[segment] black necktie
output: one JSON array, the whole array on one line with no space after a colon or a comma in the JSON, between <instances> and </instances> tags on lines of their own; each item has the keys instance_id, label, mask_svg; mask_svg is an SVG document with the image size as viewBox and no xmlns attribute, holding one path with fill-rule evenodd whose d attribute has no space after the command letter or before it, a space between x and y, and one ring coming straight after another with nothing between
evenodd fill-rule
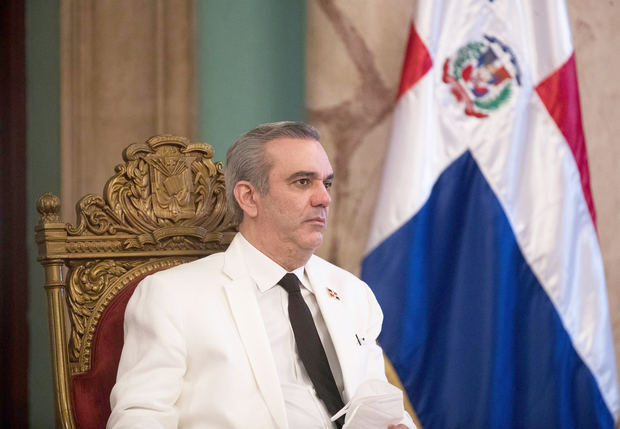
<instances>
[{"instance_id":1,"label":"black necktie","mask_svg":"<svg viewBox=\"0 0 620 429\"><path fill-rule=\"evenodd\" d=\"M344 406L342 399L337 387L322 344L310 311L301 294L299 280L295 274L287 273L279 283L289 294L288 312L300 358L310 378L319 398L323 401L330 414L334 414ZM344 420L343 416L335 422L338 428L342 427Z\"/></svg>"}]
</instances>

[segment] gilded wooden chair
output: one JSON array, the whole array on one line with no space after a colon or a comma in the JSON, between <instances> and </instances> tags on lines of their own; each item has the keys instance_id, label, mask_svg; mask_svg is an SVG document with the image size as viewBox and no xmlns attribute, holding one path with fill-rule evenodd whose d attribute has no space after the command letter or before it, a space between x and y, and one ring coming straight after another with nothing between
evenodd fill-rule
<instances>
[{"instance_id":1,"label":"gilded wooden chair","mask_svg":"<svg viewBox=\"0 0 620 429\"><path fill-rule=\"evenodd\" d=\"M151 273L226 249L235 232L226 208L224 179L222 164L212 162L213 149L205 143L191 143L183 137L164 135L150 138L145 143L129 145L123 153L124 164L119 164L105 186L102 197L88 193L76 204L77 220L75 225L61 222L59 215L60 202L57 196L47 193L39 198L37 207L41 215L36 230L36 238L39 248L39 260L45 269L45 288L47 293L57 428L104 428L110 412L109 395L114 383L123 342L123 320L126 304L140 280Z\"/></svg>"}]
</instances>

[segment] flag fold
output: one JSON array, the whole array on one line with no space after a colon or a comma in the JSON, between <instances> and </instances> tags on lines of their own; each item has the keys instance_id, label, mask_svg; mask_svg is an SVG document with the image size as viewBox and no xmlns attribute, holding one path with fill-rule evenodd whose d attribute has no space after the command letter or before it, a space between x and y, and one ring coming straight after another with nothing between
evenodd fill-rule
<instances>
[{"instance_id":1,"label":"flag fold","mask_svg":"<svg viewBox=\"0 0 620 429\"><path fill-rule=\"evenodd\" d=\"M380 342L404 386L423 427L613 427L618 417L618 386L602 259L599 249L579 101L573 50L565 3L559 0L518 2L470 0L450 1L419 0L407 47L382 184L361 276L373 289L386 315Z\"/></svg>"}]
</instances>

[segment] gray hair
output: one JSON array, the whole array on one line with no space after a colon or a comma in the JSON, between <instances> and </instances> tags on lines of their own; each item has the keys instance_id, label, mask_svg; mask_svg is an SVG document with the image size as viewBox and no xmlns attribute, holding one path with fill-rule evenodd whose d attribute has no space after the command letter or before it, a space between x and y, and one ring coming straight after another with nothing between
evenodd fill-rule
<instances>
[{"instance_id":1,"label":"gray hair","mask_svg":"<svg viewBox=\"0 0 620 429\"><path fill-rule=\"evenodd\" d=\"M243 218L243 212L234 195L234 187L240 181L247 181L253 185L261 195L266 195L269 189L268 177L271 167L269 160L265 157L265 144L278 138L309 139L320 141L319 131L313 126L300 122L285 121L262 124L240 136L227 151L225 166L225 179L226 195L229 209L233 215L233 222L240 223Z\"/></svg>"}]
</instances>

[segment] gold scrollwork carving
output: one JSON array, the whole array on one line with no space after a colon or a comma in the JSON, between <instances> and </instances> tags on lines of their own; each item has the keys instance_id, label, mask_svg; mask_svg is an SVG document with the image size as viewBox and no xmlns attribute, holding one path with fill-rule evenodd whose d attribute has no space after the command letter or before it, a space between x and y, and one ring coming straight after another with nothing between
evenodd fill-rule
<instances>
[{"instance_id":1,"label":"gold scrollwork carving","mask_svg":"<svg viewBox=\"0 0 620 429\"><path fill-rule=\"evenodd\" d=\"M131 238L124 239L122 245L123 249L148 249L177 248L184 245L188 248L210 248L209 243L223 238L222 233L234 230L226 205L223 167L221 163L212 161L213 150L207 143L190 143L186 138L174 136L156 136L141 144L131 144L123 153L124 164L119 164L115 169L116 173L106 184L103 197L90 194L80 200L77 207L78 226L67 225L68 236L130 234Z\"/></svg>"},{"instance_id":2,"label":"gold scrollwork carving","mask_svg":"<svg viewBox=\"0 0 620 429\"><path fill-rule=\"evenodd\" d=\"M105 260L101 261L88 261L74 266L69 273L68 293L67 300L70 307L71 325L71 336L69 342L69 360L76 363L80 356L81 351L90 347L84 347L83 340L90 326L94 327L92 320L93 312L101 297L116 280L142 261L126 261Z\"/></svg>"},{"instance_id":3,"label":"gold scrollwork carving","mask_svg":"<svg viewBox=\"0 0 620 429\"><path fill-rule=\"evenodd\" d=\"M72 374L82 373L88 370L91 364L91 353L93 337L98 323L105 309L124 287L141 275L168 268L195 259L191 257L172 257L162 259L156 258L148 261L140 260L113 260L91 261L75 264L70 270L67 301L70 308L71 322L71 334L69 342L69 354L70 370Z\"/></svg>"},{"instance_id":4,"label":"gold scrollwork carving","mask_svg":"<svg viewBox=\"0 0 620 429\"><path fill-rule=\"evenodd\" d=\"M67 252L72 253L83 253L106 252L120 251L123 247L123 242L119 240L99 241L94 240L90 241L83 241L69 242L66 246Z\"/></svg>"}]
</instances>

